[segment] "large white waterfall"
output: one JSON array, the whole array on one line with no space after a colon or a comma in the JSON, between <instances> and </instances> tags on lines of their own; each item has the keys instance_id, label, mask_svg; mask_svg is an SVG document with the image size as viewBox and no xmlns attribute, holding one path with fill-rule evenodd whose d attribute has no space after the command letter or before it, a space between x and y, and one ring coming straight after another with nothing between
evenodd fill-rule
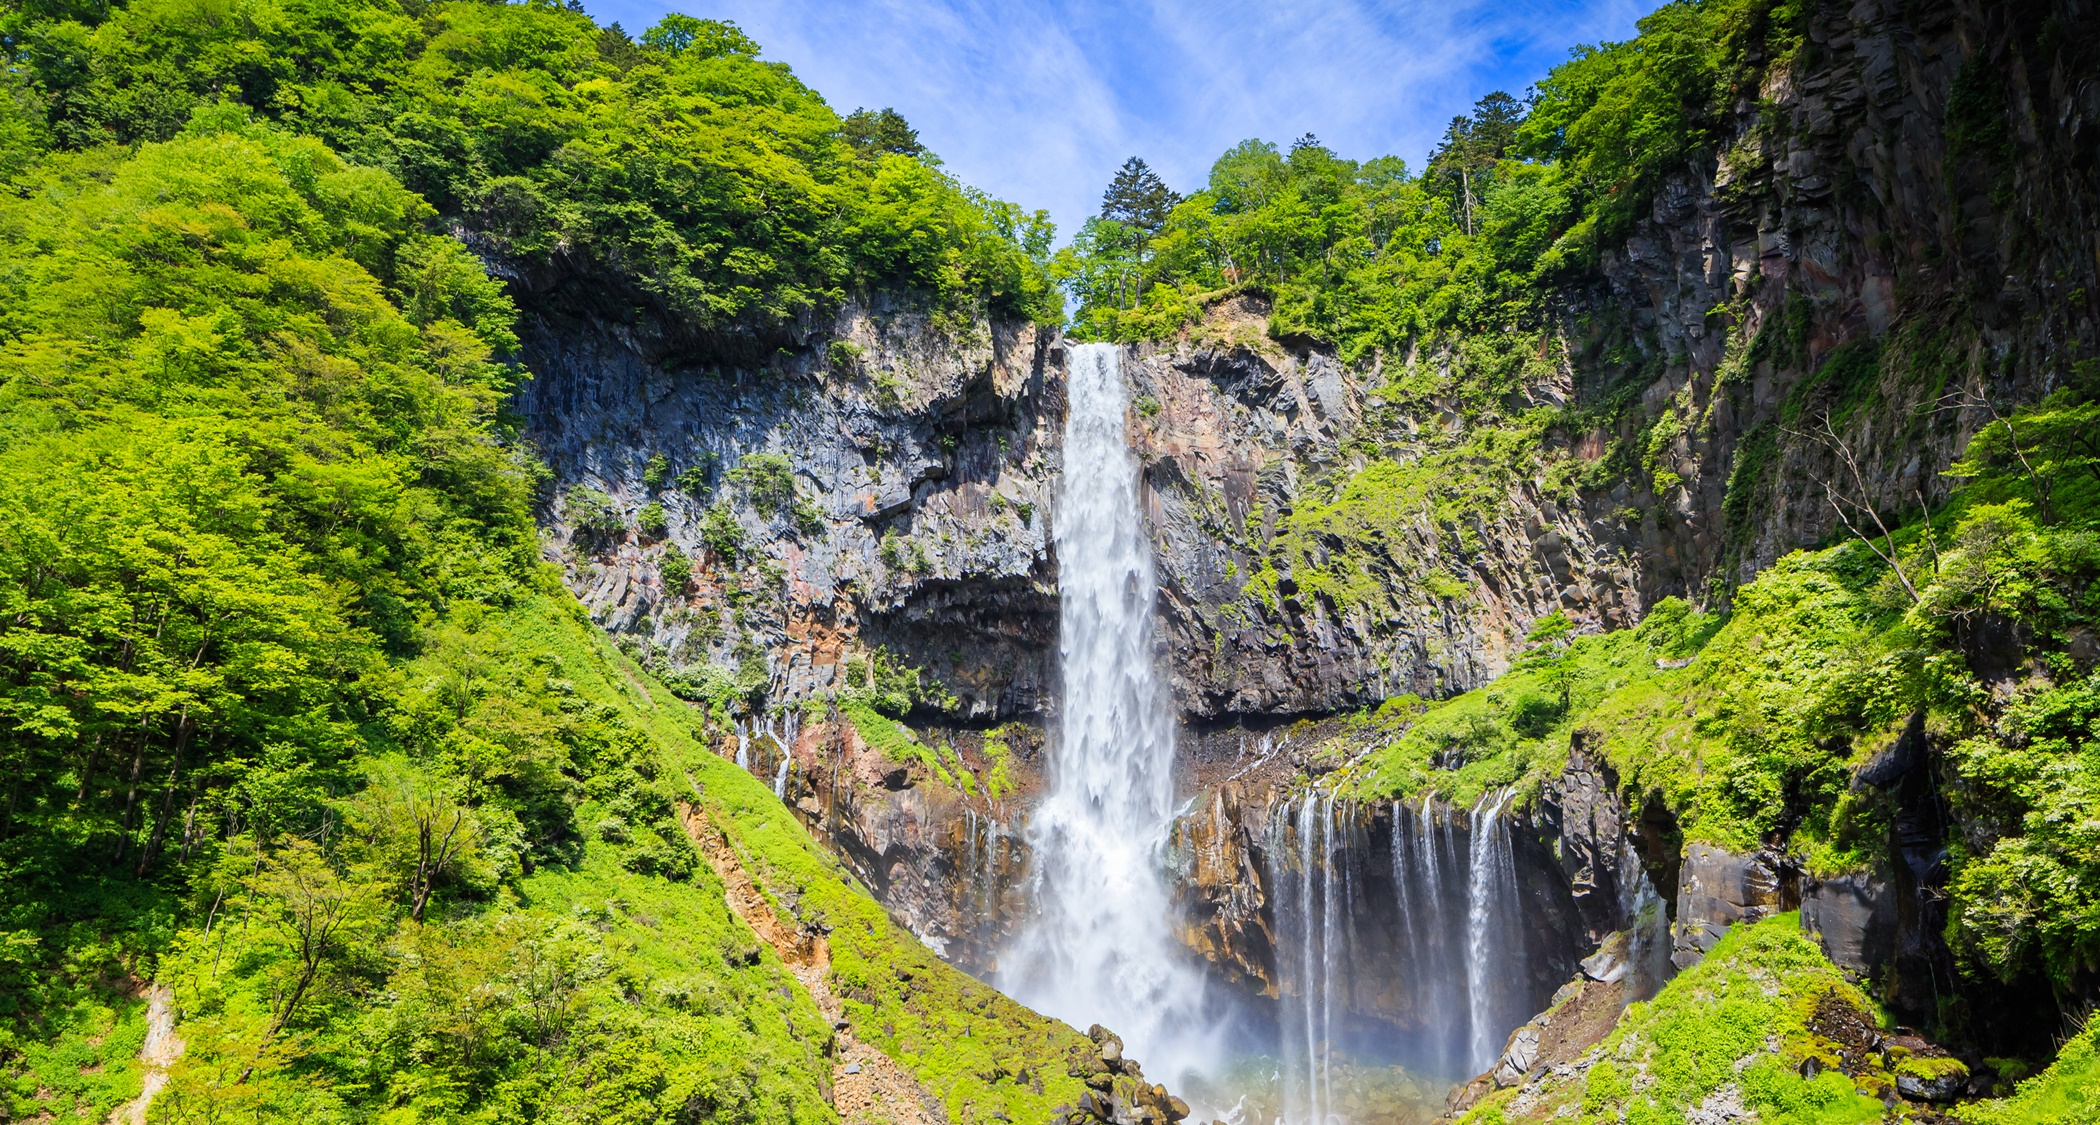
<instances>
[{"instance_id":1,"label":"large white waterfall","mask_svg":"<svg viewBox=\"0 0 2100 1125\"><path fill-rule=\"evenodd\" d=\"M1203 1060L1202 976L1180 953L1170 930L1162 856L1174 810L1172 774L1174 733L1169 703L1154 669L1154 563L1138 508L1136 465L1126 443L1127 398L1114 345L1079 345L1071 348L1063 481L1053 529L1060 578L1063 697L1049 791L1025 829L1034 864L1029 881L1035 917L1000 964L998 984L1010 994L1081 1029L1097 1021L1115 1031L1151 1074L1169 1080Z\"/></svg>"}]
</instances>

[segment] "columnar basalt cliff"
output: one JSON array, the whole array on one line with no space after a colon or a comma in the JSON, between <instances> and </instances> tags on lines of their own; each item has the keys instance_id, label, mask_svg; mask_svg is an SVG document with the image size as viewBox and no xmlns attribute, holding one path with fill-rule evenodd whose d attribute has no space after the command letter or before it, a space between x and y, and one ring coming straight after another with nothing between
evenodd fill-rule
<instances>
[{"instance_id":1,"label":"columnar basalt cliff","mask_svg":"<svg viewBox=\"0 0 2100 1125\"><path fill-rule=\"evenodd\" d=\"M944 711L981 720L1038 712L1054 682L1055 572L1047 539L1062 393L1055 338L1029 325L938 317L903 302L852 304L803 344L760 368L683 363L610 324L541 321L526 339L525 356L536 374L518 399L533 443L555 469L546 516L550 555L600 624L675 670L721 669L742 693L778 703L830 694L844 686L848 658L887 648L951 694ZM671 554L689 561L689 585L664 580ZM586 513L594 491L609 499L612 514Z\"/></svg>"},{"instance_id":2,"label":"columnar basalt cliff","mask_svg":"<svg viewBox=\"0 0 2100 1125\"><path fill-rule=\"evenodd\" d=\"M1825 485L1884 512L1937 503L1950 485L1942 472L1992 411L2044 394L2100 349L2100 241L2092 153L2100 141L2100 90L2060 54L2030 58L2034 32L2012 11L1947 3L1915 11L1871 3L1813 17L1807 46L1742 93L1723 152L1670 178L1626 235L1558 289L1539 320L1486 340L1451 334L1349 365L1315 342L1271 339L1261 298L1231 297L1176 339L1131 348L1132 438L1144 461L1177 701L1190 720L1332 711L1408 692L1431 697L1478 686L1501 672L1530 622L1559 609L1591 628L1623 627L1668 594L1710 600L1788 552L1843 531ZM548 514L572 583L607 628L648 641L673 661L732 664L739 639L768 651L770 699L798 699L836 684L843 650L893 644L955 692L962 715L1035 714L1048 690L1055 570L1046 540L1062 410L1060 347L1033 326L953 321L880 299L813 327L766 363L681 365L677 347L611 324L541 321L526 343L532 381L519 402L562 490L582 482L612 495L629 522L651 499L663 504L669 531L582 535L559 503ZM1368 529L1340 522L1278 540L1287 516L1343 503L1374 461L1461 477L1473 509L1454 515L1414 482L1377 493L1387 523ZM727 603L744 601L700 533L707 506L726 497L754 556L778 567L734 623ZM814 521L737 501L729 476L746 453L786 455ZM1397 380L1505 368L1506 394L1484 414L1414 401ZM1558 413L1527 436L1538 450L1497 464L1441 460L1483 429L1509 428L1540 408ZM653 566L665 542L699 562L691 598L664 591ZM691 490L644 479L657 454L705 479ZM1984 73L2006 76L2012 105L1976 93Z\"/></svg>"},{"instance_id":3,"label":"columnar basalt cliff","mask_svg":"<svg viewBox=\"0 0 2100 1125\"><path fill-rule=\"evenodd\" d=\"M1552 293L1540 317L1489 338L1450 333L1350 366L1314 342L1270 339L1261 300L1234 298L1174 340L1140 346L1131 366L1144 408L1132 431L1146 458L1179 701L1191 719L1335 710L1411 691L1428 697L1479 686L1499 673L1531 621L1559 609L1590 628L1622 628L1665 595L1715 601L1783 554L1844 532L1829 492L1883 513L1940 503L1952 483L1941 474L1993 412L2046 394L2100 352L2100 185L2092 156L2100 140L2100 91L2073 53L2035 50L2041 13L1988 5L1863 4L1817 11L1804 48L1741 94L1720 155L1670 176L1623 239ZM1445 380L1486 372L1504 386L1500 401L1469 416L1455 402L1398 389L1425 370ZM1500 428L1527 452L1500 458L1475 438Z\"/></svg>"}]
</instances>

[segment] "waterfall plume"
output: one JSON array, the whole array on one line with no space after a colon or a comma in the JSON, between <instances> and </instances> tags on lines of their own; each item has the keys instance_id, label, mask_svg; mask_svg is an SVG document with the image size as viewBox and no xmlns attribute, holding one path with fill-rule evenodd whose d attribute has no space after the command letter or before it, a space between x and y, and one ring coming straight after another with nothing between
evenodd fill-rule
<instances>
[{"instance_id":1,"label":"waterfall plume","mask_svg":"<svg viewBox=\"0 0 2100 1125\"><path fill-rule=\"evenodd\" d=\"M1099 1022L1115 1030L1149 1069L1168 1077L1205 1062L1201 975L1181 952L1170 928L1163 856L1174 811L1172 772L1175 733L1168 699L1154 668L1154 560L1138 509L1137 469L1126 439L1127 400L1116 346L1088 344L1070 348L1064 478L1053 525L1060 587L1063 694L1049 790L1025 828L1034 863L1027 882L1036 915L1001 962L997 983L1022 1001L1081 1028Z\"/></svg>"}]
</instances>

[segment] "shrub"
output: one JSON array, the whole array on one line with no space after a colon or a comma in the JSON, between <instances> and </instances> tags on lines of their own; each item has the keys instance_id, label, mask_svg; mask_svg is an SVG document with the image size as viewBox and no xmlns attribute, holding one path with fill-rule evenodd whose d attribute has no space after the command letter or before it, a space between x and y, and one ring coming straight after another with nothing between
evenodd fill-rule
<instances>
[{"instance_id":1,"label":"shrub","mask_svg":"<svg viewBox=\"0 0 2100 1125\"><path fill-rule=\"evenodd\" d=\"M660 538L668 533L668 519L664 508L660 503L652 501L641 509L637 516L637 523L641 531L652 537Z\"/></svg>"},{"instance_id":2,"label":"shrub","mask_svg":"<svg viewBox=\"0 0 2100 1125\"><path fill-rule=\"evenodd\" d=\"M826 531L826 521L821 511L809 500L797 500L791 513L791 522L796 533L806 538L816 538Z\"/></svg>"},{"instance_id":3,"label":"shrub","mask_svg":"<svg viewBox=\"0 0 2100 1125\"><path fill-rule=\"evenodd\" d=\"M605 492L581 483L571 487L565 495L563 505L564 515L579 534L596 536L615 534L624 528L624 522L616 502Z\"/></svg>"},{"instance_id":4,"label":"shrub","mask_svg":"<svg viewBox=\"0 0 2100 1125\"><path fill-rule=\"evenodd\" d=\"M658 561L659 574L666 593L675 596L683 593L690 581L692 574L691 562L676 546L667 543Z\"/></svg>"},{"instance_id":5,"label":"shrub","mask_svg":"<svg viewBox=\"0 0 2100 1125\"><path fill-rule=\"evenodd\" d=\"M702 543L716 555L724 569L735 569L745 545L745 532L726 504L718 502L707 510L701 521L700 536Z\"/></svg>"},{"instance_id":6,"label":"shrub","mask_svg":"<svg viewBox=\"0 0 2100 1125\"><path fill-rule=\"evenodd\" d=\"M748 503L756 510L769 516L776 516L789 511L796 497L796 488L791 462L783 455L766 453L753 453L745 456L726 478L739 487Z\"/></svg>"},{"instance_id":7,"label":"shrub","mask_svg":"<svg viewBox=\"0 0 2100 1125\"><path fill-rule=\"evenodd\" d=\"M692 465L678 474L674 482L680 490L696 498L705 498L713 489L714 472L719 460L713 452L701 452Z\"/></svg>"}]
</instances>

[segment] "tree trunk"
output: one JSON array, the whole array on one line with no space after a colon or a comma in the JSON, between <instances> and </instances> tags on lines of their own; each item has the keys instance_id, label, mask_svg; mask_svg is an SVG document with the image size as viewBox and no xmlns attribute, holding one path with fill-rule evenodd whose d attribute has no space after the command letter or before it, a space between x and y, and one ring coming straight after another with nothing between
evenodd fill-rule
<instances>
[{"instance_id":1,"label":"tree trunk","mask_svg":"<svg viewBox=\"0 0 2100 1125\"><path fill-rule=\"evenodd\" d=\"M116 848L112 857L112 862L121 861L126 850L132 830L140 781L143 773L146 749L148 739L142 722L130 772L126 801Z\"/></svg>"},{"instance_id":2,"label":"tree trunk","mask_svg":"<svg viewBox=\"0 0 2100 1125\"><path fill-rule=\"evenodd\" d=\"M178 729L160 808L147 844L142 850L134 873L136 877L142 877L157 854L164 840L165 829L172 812L176 785L185 747L192 728L192 721L185 711L178 724Z\"/></svg>"},{"instance_id":3,"label":"tree trunk","mask_svg":"<svg viewBox=\"0 0 2100 1125\"><path fill-rule=\"evenodd\" d=\"M99 761L99 751L104 736L98 732L92 741L81 773L74 801L76 808L83 802L90 786L93 773Z\"/></svg>"}]
</instances>

